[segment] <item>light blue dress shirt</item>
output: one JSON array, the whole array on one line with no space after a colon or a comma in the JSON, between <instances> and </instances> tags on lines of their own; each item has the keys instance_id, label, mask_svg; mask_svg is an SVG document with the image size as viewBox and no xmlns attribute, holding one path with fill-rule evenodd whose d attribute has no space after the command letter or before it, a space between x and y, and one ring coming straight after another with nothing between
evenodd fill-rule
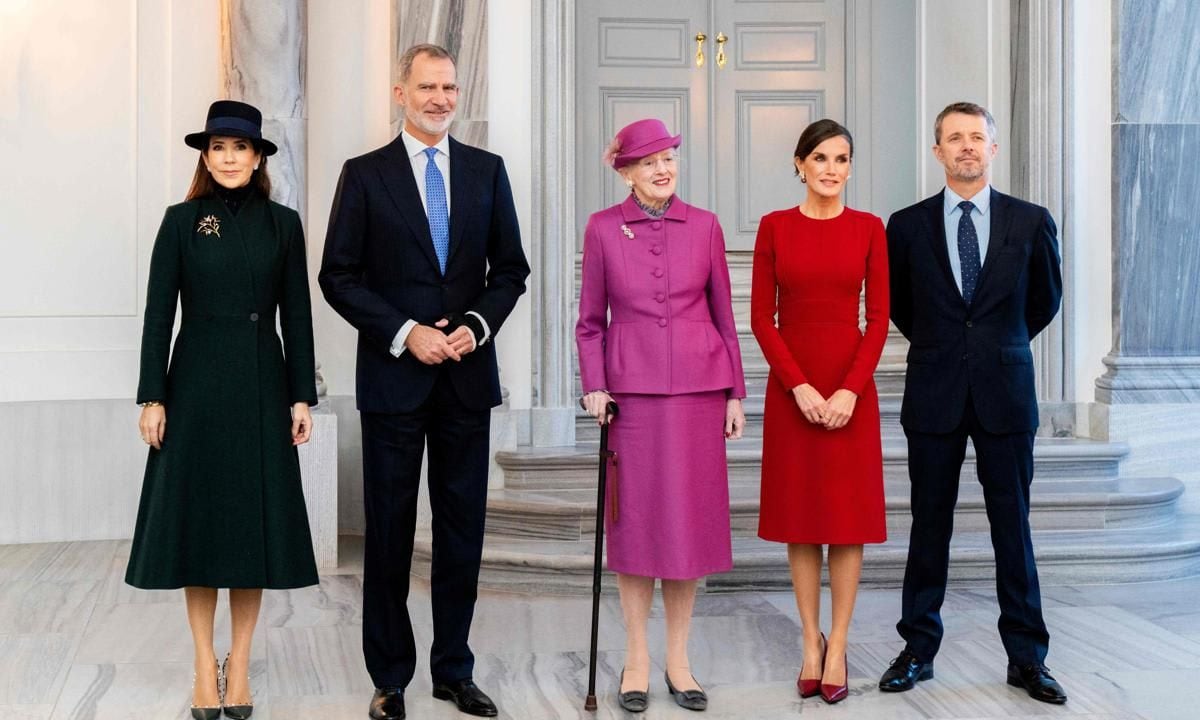
<instances>
[{"instance_id":1,"label":"light blue dress shirt","mask_svg":"<svg viewBox=\"0 0 1200 720\"><path fill-rule=\"evenodd\" d=\"M979 246L981 269L986 261L990 237L990 200L991 190L989 183L972 198L962 198L948 187L944 188L944 213L945 235L951 270L958 289L962 292L962 271L958 248L958 228L962 211L957 205L964 200L970 200L975 206L970 216L975 228Z\"/></svg>"}]
</instances>

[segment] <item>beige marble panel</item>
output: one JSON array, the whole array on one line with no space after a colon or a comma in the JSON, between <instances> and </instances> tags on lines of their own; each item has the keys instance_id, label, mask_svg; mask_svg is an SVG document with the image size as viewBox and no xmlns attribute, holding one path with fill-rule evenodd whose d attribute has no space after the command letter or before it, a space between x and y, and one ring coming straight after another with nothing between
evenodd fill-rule
<instances>
[{"instance_id":1,"label":"beige marble panel","mask_svg":"<svg viewBox=\"0 0 1200 720\"><path fill-rule=\"evenodd\" d=\"M74 636L62 634L39 634L35 635L0 635L0 705L37 705L53 702L61 676L69 667L69 657L76 640Z\"/></svg>"},{"instance_id":2,"label":"beige marble panel","mask_svg":"<svg viewBox=\"0 0 1200 720\"><path fill-rule=\"evenodd\" d=\"M41 705L10 705L0 706L0 720L47 720L50 716L53 710L53 705L47 704Z\"/></svg>"},{"instance_id":3,"label":"beige marble panel","mask_svg":"<svg viewBox=\"0 0 1200 720\"><path fill-rule=\"evenodd\" d=\"M23 580L0 584L0 635L52 634L57 633L80 634L86 624L96 600L99 581L54 582Z\"/></svg>"},{"instance_id":4,"label":"beige marble panel","mask_svg":"<svg viewBox=\"0 0 1200 720\"><path fill-rule=\"evenodd\" d=\"M368 700L373 690L373 685L362 661L361 626L271 628L267 633L269 664L268 682L273 692L282 696L327 695L345 695L358 693Z\"/></svg>"},{"instance_id":5,"label":"beige marble panel","mask_svg":"<svg viewBox=\"0 0 1200 720\"><path fill-rule=\"evenodd\" d=\"M114 720L133 717L174 719L187 717L191 699L191 661L184 663L115 664L75 665L68 676L52 716L53 720Z\"/></svg>"},{"instance_id":6,"label":"beige marble panel","mask_svg":"<svg viewBox=\"0 0 1200 720\"><path fill-rule=\"evenodd\" d=\"M450 134L464 143L486 148L488 137L488 0L392 0L394 66L406 49L417 43L433 43L445 47L455 58L460 93L455 122ZM403 112L398 106L392 105L393 132L397 134L402 126Z\"/></svg>"}]
</instances>

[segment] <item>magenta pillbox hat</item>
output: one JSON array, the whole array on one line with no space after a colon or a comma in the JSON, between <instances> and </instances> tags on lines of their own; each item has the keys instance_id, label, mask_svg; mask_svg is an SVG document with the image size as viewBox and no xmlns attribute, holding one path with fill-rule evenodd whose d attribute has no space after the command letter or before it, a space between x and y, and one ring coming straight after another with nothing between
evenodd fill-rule
<instances>
[{"instance_id":1,"label":"magenta pillbox hat","mask_svg":"<svg viewBox=\"0 0 1200 720\"><path fill-rule=\"evenodd\" d=\"M643 119L631 123L620 130L605 153L605 159L614 169L618 169L645 157L669 148L677 148L681 143L681 135L672 136L663 122L657 119Z\"/></svg>"}]
</instances>

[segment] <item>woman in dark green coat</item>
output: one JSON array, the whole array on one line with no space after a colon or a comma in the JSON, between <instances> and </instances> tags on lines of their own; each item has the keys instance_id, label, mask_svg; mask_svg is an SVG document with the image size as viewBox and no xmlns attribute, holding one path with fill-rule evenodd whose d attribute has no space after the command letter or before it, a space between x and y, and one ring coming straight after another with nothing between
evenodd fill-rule
<instances>
[{"instance_id":1,"label":"woman in dark green coat","mask_svg":"<svg viewBox=\"0 0 1200 720\"><path fill-rule=\"evenodd\" d=\"M205 132L187 135L186 143L202 152L186 202L168 208L153 249L147 294L137 401L143 406L139 428L150 449L126 580L132 586L150 589L184 588L195 647L193 717L213 720L223 711L230 718L247 718L252 708L248 677L251 640L264 588L295 588L318 583L295 446L307 442L313 425L308 406L316 404L313 340L304 240L297 212L270 201L266 159L277 147L261 137L261 113L245 103L219 100L210 107ZM212 635L218 588L229 588L233 644L222 668L217 668ZM182 306L182 320L173 351L169 354L177 302ZM277 310L283 339L276 333Z\"/></svg>"}]
</instances>

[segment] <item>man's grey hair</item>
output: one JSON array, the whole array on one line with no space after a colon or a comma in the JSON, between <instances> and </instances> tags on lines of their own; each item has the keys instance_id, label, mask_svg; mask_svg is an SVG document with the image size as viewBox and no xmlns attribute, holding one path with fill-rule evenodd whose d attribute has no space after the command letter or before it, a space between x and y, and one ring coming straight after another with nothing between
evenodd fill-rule
<instances>
[{"instance_id":1,"label":"man's grey hair","mask_svg":"<svg viewBox=\"0 0 1200 720\"><path fill-rule=\"evenodd\" d=\"M943 119L948 115L956 113L984 117L989 137L992 142L996 142L997 131L996 124L993 117L987 109L977 104L969 102L955 102L945 107L938 115L935 121L934 131L935 137L935 144L940 144Z\"/></svg>"},{"instance_id":2,"label":"man's grey hair","mask_svg":"<svg viewBox=\"0 0 1200 720\"><path fill-rule=\"evenodd\" d=\"M398 61L398 79L400 83L407 82L411 74L413 62L417 56L423 54L436 59L447 59L456 65L456 61L453 55L445 48L435 44L421 43L407 49Z\"/></svg>"}]
</instances>

